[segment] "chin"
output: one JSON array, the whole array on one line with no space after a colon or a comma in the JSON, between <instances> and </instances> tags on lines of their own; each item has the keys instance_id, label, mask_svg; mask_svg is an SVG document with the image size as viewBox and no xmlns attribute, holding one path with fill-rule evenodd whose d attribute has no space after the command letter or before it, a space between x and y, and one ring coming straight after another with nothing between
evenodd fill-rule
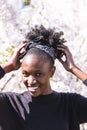
<instances>
[{"instance_id":1,"label":"chin","mask_svg":"<svg viewBox=\"0 0 87 130\"><path fill-rule=\"evenodd\" d=\"M32 97L37 97L41 94L38 93L35 93L29 92Z\"/></svg>"}]
</instances>

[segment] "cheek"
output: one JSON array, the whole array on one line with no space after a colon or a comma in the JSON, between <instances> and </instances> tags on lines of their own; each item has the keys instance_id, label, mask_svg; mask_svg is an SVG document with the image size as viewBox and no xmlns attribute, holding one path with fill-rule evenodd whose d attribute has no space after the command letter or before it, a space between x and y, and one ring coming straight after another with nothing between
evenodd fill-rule
<instances>
[{"instance_id":1,"label":"cheek","mask_svg":"<svg viewBox=\"0 0 87 130\"><path fill-rule=\"evenodd\" d=\"M45 76L47 77L44 77L41 81L42 84L47 84L50 80L49 76Z\"/></svg>"}]
</instances>

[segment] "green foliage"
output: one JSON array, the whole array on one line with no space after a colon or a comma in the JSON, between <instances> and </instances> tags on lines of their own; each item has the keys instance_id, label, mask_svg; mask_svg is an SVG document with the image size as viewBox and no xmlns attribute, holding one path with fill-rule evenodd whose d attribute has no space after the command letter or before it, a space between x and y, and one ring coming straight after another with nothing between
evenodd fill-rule
<instances>
[{"instance_id":1,"label":"green foliage","mask_svg":"<svg viewBox=\"0 0 87 130\"><path fill-rule=\"evenodd\" d=\"M12 56L14 52L15 46L13 45L9 46L11 47L6 47L5 51L1 53L0 58L0 64L7 62L9 59L10 61L10 59Z\"/></svg>"},{"instance_id":2,"label":"green foliage","mask_svg":"<svg viewBox=\"0 0 87 130\"><path fill-rule=\"evenodd\" d=\"M13 55L15 46L13 45L10 46L12 47L7 47L6 50L6 52L10 54L11 57Z\"/></svg>"},{"instance_id":3,"label":"green foliage","mask_svg":"<svg viewBox=\"0 0 87 130\"><path fill-rule=\"evenodd\" d=\"M23 1L26 5L30 5L30 0L23 0Z\"/></svg>"}]
</instances>

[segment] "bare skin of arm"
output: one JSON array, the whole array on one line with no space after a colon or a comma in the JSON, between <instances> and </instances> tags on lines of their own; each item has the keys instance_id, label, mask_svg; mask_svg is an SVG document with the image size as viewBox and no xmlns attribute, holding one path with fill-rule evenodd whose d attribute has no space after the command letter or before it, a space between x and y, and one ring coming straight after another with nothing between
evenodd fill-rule
<instances>
[{"instance_id":1,"label":"bare skin of arm","mask_svg":"<svg viewBox=\"0 0 87 130\"><path fill-rule=\"evenodd\" d=\"M58 59L62 64L65 69L73 74L81 80L83 81L87 79L87 73L84 72L79 68L75 65L72 55L68 47L64 45L60 45L57 47L59 48L57 49L62 51L64 56L65 56L65 60L62 59L62 57L58 58Z\"/></svg>"},{"instance_id":2,"label":"bare skin of arm","mask_svg":"<svg viewBox=\"0 0 87 130\"><path fill-rule=\"evenodd\" d=\"M2 69L6 72L4 73L8 73L14 70L15 70L19 69L21 64L19 59L18 59L20 55L24 52L24 49L26 45L26 43L22 44L15 50L15 51L12 57L8 62L1 65Z\"/></svg>"}]
</instances>

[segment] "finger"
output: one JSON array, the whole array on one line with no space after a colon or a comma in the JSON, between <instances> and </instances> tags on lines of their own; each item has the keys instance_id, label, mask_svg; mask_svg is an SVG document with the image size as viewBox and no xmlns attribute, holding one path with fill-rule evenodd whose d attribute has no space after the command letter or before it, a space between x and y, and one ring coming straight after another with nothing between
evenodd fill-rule
<instances>
[{"instance_id":1,"label":"finger","mask_svg":"<svg viewBox=\"0 0 87 130\"><path fill-rule=\"evenodd\" d=\"M23 53L24 53L26 45L26 43L19 45L19 47L15 49L14 56L18 56Z\"/></svg>"},{"instance_id":2,"label":"finger","mask_svg":"<svg viewBox=\"0 0 87 130\"><path fill-rule=\"evenodd\" d=\"M58 58L58 59L63 65L65 62L62 58Z\"/></svg>"},{"instance_id":3,"label":"finger","mask_svg":"<svg viewBox=\"0 0 87 130\"><path fill-rule=\"evenodd\" d=\"M58 45L57 46L57 47L64 48L68 48L66 45L62 44Z\"/></svg>"},{"instance_id":4,"label":"finger","mask_svg":"<svg viewBox=\"0 0 87 130\"><path fill-rule=\"evenodd\" d=\"M64 46L60 45L62 46L58 46L57 48L59 51L63 51L61 52L67 56L71 55L71 53L68 48L69 47L62 45Z\"/></svg>"},{"instance_id":5,"label":"finger","mask_svg":"<svg viewBox=\"0 0 87 130\"><path fill-rule=\"evenodd\" d=\"M61 48L57 48L58 51L62 51L61 52L60 58L64 56L62 55L66 55L66 53L67 53L65 49Z\"/></svg>"},{"instance_id":6,"label":"finger","mask_svg":"<svg viewBox=\"0 0 87 130\"><path fill-rule=\"evenodd\" d=\"M21 52L24 51L27 44L28 43L25 43L21 44L18 48L19 53L21 50Z\"/></svg>"},{"instance_id":7,"label":"finger","mask_svg":"<svg viewBox=\"0 0 87 130\"><path fill-rule=\"evenodd\" d=\"M58 44L57 49L65 50L68 50L68 47L64 45L59 45Z\"/></svg>"},{"instance_id":8,"label":"finger","mask_svg":"<svg viewBox=\"0 0 87 130\"><path fill-rule=\"evenodd\" d=\"M66 46L62 44L63 45L58 45L57 48L59 50L65 51L69 51L69 48Z\"/></svg>"}]
</instances>

